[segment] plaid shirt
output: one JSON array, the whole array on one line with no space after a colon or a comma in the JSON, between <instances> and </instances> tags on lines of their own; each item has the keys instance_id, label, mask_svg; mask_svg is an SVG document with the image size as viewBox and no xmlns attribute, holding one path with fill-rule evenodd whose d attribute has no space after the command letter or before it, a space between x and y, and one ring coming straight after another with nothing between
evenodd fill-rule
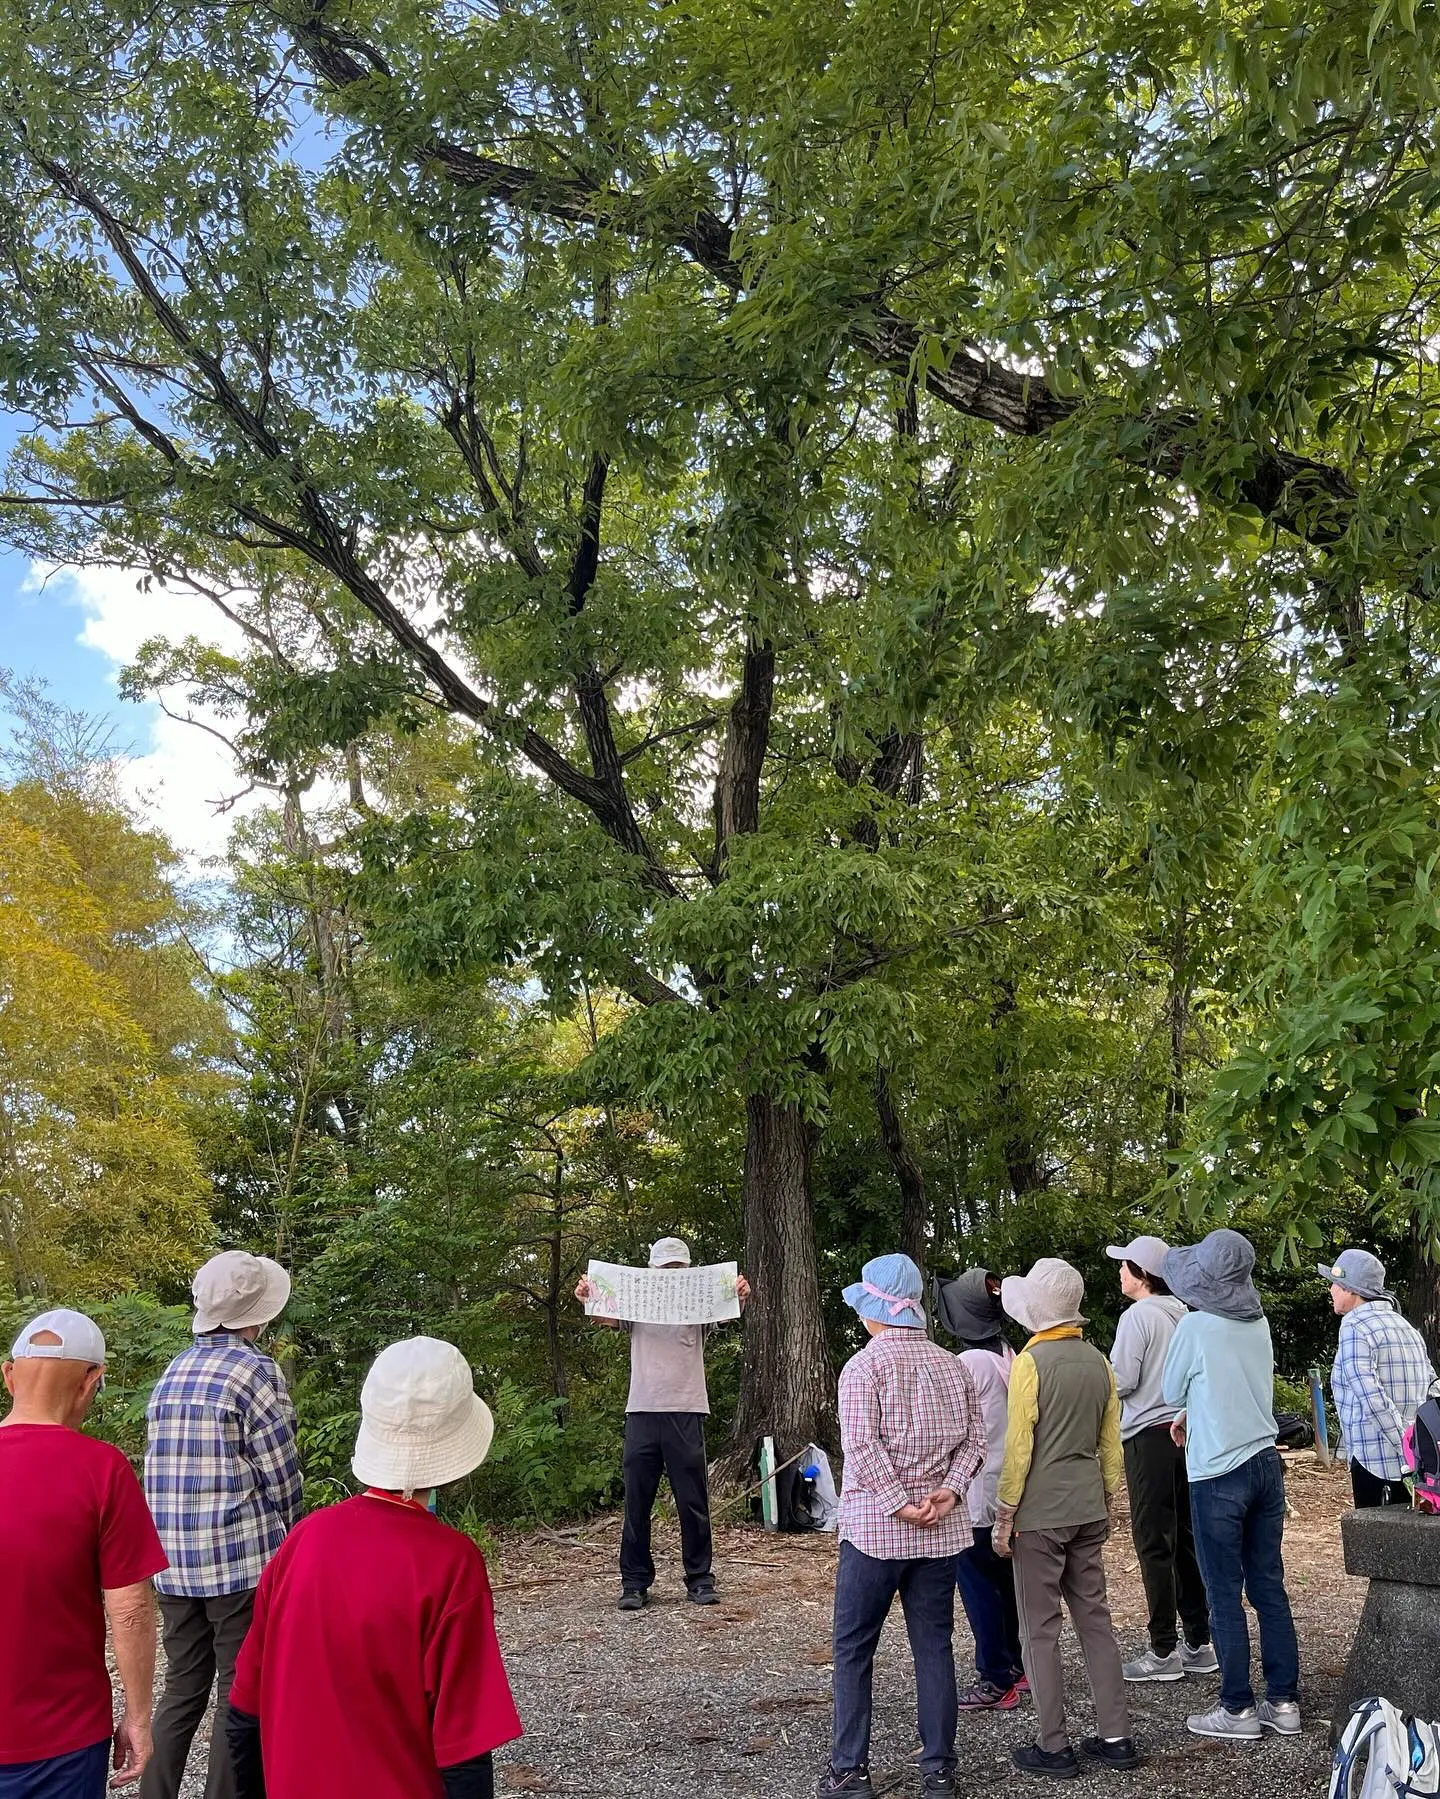
<instances>
[{"instance_id":1,"label":"plaid shirt","mask_svg":"<svg viewBox=\"0 0 1440 1799\"><path fill-rule=\"evenodd\" d=\"M294 1411L278 1365L238 1334L222 1330L200 1336L170 1364L152 1392L147 1411L149 1431L144 1488L171 1566L154 1583L162 1594L211 1598L256 1588L264 1568L300 1514L302 1486L297 1457Z\"/></svg>"},{"instance_id":2,"label":"plaid shirt","mask_svg":"<svg viewBox=\"0 0 1440 1799\"><path fill-rule=\"evenodd\" d=\"M845 1365L839 1380L839 1409L845 1465L837 1534L866 1555L880 1559L927 1559L955 1555L974 1540L965 1498L970 1482L984 1465L987 1451L986 1426L973 1378L960 1360L914 1329L883 1331ZM959 1502L946 1518L928 1527L901 1521L893 1514L944 1486L957 1493Z\"/></svg>"},{"instance_id":3,"label":"plaid shirt","mask_svg":"<svg viewBox=\"0 0 1440 1799\"><path fill-rule=\"evenodd\" d=\"M1345 1453L1379 1479L1398 1482L1406 1472L1401 1441L1436 1378L1423 1336L1386 1301L1369 1301L1341 1316L1338 1350L1332 1373L1332 1391L1341 1425Z\"/></svg>"}]
</instances>

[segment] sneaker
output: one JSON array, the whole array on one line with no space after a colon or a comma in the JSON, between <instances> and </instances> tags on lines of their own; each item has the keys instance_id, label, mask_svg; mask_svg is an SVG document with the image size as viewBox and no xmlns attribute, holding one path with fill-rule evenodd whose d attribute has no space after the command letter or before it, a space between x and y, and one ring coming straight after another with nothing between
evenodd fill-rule
<instances>
[{"instance_id":1,"label":"sneaker","mask_svg":"<svg viewBox=\"0 0 1440 1799\"><path fill-rule=\"evenodd\" d=\"M648 1591L644 1589L627 1589L622 1592L616 1608L621 1611L638 1611L644 1609L648 1603Z\"/></svg>"},{"instance_id":2,"label":"sneaker","mask_svg":"<svg viewBox=\"0 0 1440 1799\"><path fill-rule=\"evenodd\" d=\"M1014 1685L1004 1688L980 1678L967 1690L959 1695L958 1703L960 1710L1003 1710L1016 1708L1020 1702L1020 1693Z\"/></svg>"},{"instance_id":3,"label":"sneaker","mask_svg":"<svg viewBox=\"0 0 1440 1799\"><path fill-rule=\"evenodd\" d=\"M1257 1708L1258 1721L1262 1728L1270 1730L1282 1735L1299 1735L1302 1730L1300 1709L1296 1701L1280 1702L1261 1701Z\"/></svg>"},{"instance_id":4,"label":"sneaker","mask_svg":"<svg viewBox=\"0 0 1440 1799\"><path fill-rule=\"evenodd\" d=\"M839 1799L843 1795L853 1799L874 1799L874 1791L866 1768L839 1772L830 1767L817 1785L817 1799Z\"/></svg>"},{"instance_id":5,"label":"sneaker","mask_svg":"<svg viewBox=\"0 0 1440 1799\"><path fill-rule=\"evenodd\" d=\"M1179 1648L1179 1652L1185 1675L1212 1675L1218 1673L1218 1661L1212 1642L1193 1647L1187 1643L1182 1642Z\"/></svg>"},{"instance_id":6,"label":"sneaker","mask_svg":"<svg viewBox=\"0 0 1440 1799\"><path fill-rule=\"evenodd\" d=\"M710 1606L719 1604L720 1600L713 1586L698 1586L687 1590L689 1602L697 1605Z\"/></svg>"},{"instance_id":7,"label":"sneaker","mask_svg":"<svg viewBox=\"0 0 1440 1799\"><path fill-rule=\"evenodd\" d=\"M1049 1752L1042 1749L1037 1743L1014 1749L1012 1753L1012 1761L1022 1771L1047 1777L1065 1779L1077 1777L1080 1772L1080 1765L1073 1749L1068 1746L1061 1751Z\"/></svg>"},{"instance_id":8,"label":"sneaker","mask_svg":"<svg viewBox=\"0 0 1440 1799\"><path fill-rule=\"evenodd\" d=\"M1135 1658L1123 1664L1123 1677L1128 1682L1178 1682L1184 1680L1186 1671L1178 1648L1167 1655L1159 1655L1152 1648L1148 1648Z\"/></svg>"},{"instance_id":9,"label":"sneaker","mask_svg":"<svg viewBox=\"0 0 1440 1799\"><path fill-rule=\"evenodd\" d=\"M1013 1683L1015 1692L1023 1697L1031 1694L1031 1685L1023 1670L1016 1670Z\"/></svg>"},{"instance_id":10,"label":"sneaker","mask_svg":"<svg viewBox=\"0 0 1440 1799\"><path fill-rule=\"evenodd\" d=\"M930 1771L924 1775L921 1791L924 1799L956 1799L956 1784L953 1772Z\"/></svg>"},{"instance_id":11,"label":"sneaker","mask_svg":"<svg viewBox=\"0 0 1440 1799\"><path fill-rule=\"evenodd\" d=\"M1095 1735L1084 1738L1080 1745L1081 1752L1088 1758L1110 1768L1127 1769L1139 1766L1142 1760L1132 1737L1111 1740Z\"/></svg>"},{"instance_id":12,"label":"sneaker","mask_svg":"<svg viewBox=\"0 0 1440 1799\"><path fill-rule=\"evenodd\" d=\"M1259 1716L1254 1706L1239 1712L1231 1712L1221 1704L1209 1711L1187 1717L1187 1729L1193 1734L1210 1737L1255 1741L1260 1739L1262 1732Z\"/></svg>"}]
</instances>

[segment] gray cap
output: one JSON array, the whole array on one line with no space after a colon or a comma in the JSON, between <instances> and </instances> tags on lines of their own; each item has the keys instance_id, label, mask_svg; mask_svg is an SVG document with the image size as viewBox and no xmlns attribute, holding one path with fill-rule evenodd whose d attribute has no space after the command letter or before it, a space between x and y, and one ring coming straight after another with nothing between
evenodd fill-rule
<instances>
[{"instance_id":1,"label":"gray cap","mask_svg":"<svg viewBox=\"0 0 1440 1799\"><path fill-rule=\"evenodd\" d=\"M1346 1249L1332 1265L1317 1265L1317 1272L1327 1281L1337 1285L1365 1300L1371 1300L1394 1297L1387 1290L1385 1284L1386 1271L1383 1263L1374 1255L1361 1249Z\"/></svg>"}]
</instances>

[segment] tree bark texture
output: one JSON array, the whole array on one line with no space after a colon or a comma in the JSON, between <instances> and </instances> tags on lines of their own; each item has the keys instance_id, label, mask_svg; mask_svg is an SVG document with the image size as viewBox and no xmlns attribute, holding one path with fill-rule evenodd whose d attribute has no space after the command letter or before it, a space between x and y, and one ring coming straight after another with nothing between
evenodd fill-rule
<instances>
[{"instance_id":1,"label":"tree bark texture","mask_svg":"<svg viewBox=\"0 0 1440 1799\"><path fill-rule=\"evenodd\" d=\"M900 1191L900 1247L924 1272L928 1250L928 1213L924 1177L909 1148L891 1090L887 1071L883 1066L877 1069L875 1087L876 1109L883 1143Z\"/></svg>"},{"instance_id":2,"label":"tree bark texture","mask_svg":"<svg viewBox=\"0 0 1440 1799\"><path fill-rule=\"evenodd\" d=\"M1410 1230L1410 1253L1408 1259L1405 1316L1424 1336L1431 1352L1432 1362L1440 1359L1440 1265L1428 1251L1425 1236L1417 1219L1412 1218Z\"/></svg>"},{"instance_id":3,"label":"tree bark texture","mask_svg":"<svg viewBox=\"0 0 1440 1799\"><path fill-rule=\"evenodd\" d=\"M825 1342L820 1303L817 1249L811 1191L811 1161L814 1131L796 1108L751 1095L748 1099L743 1181L746 1271L754 1290L745 1312L742 1388L732 1436L732 1454L747 1462L759 1437L772 1436L781 1460L813 1441L832 1451L839 1448L835 1379Z\"/></svg>"}]
</instances>

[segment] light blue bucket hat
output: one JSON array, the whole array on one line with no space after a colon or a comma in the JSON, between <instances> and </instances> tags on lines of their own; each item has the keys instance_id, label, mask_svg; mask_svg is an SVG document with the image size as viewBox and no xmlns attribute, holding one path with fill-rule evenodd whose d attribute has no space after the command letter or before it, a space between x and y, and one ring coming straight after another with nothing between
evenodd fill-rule
<instances>
[{"instance_id":1,"label":"light blue bucket hat","mask_svg":"<svg viewBox=\"0 0 1440 1799\"><path fill-rule=\"evenodd\" d=\"M924 1330L926 1322L922 1301L923 1279L920 1270L912 1259L900 1252L872 1258L863 1266L861 1280L844 1287L842 1297L861 1317L887 1325Z\"/></svg>"}]
</instances>

